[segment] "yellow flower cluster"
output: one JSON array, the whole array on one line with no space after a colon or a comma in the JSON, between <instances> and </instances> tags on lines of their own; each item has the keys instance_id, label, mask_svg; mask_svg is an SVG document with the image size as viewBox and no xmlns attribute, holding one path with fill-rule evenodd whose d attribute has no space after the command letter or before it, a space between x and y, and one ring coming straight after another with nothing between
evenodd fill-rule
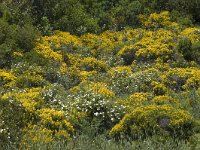
<instances>
[{"instance_id":1,"label":"yellow flower cluster","mask_svg":"<svg viewBox=\"0 0 200 150\"><path fill-rule=\"evenodd\" d=\"M120 103L126 107L127 111L132 111L134 109L143 105L150 100L151 96L151 95L150 93L142 92L137 92L129 96L129 98L125 100L122 100L118 103Z\"/></svg>"},{"instance_id":2,"label":"yellow flower cluster","mask_svg":"<svg viewBox=\"0 0 200 150\"><path fill-rule=\"evenodd\" d=\"M41 54L44 58L49 59L51 59L55 61L60 62L64 59L63 58L62 54L59 54L59 53L52 50L50 45L48 41L44 41L44 38L42 43L40 43L38 42L36 47L34 49L37 53Z\"/></svg>"},{"instance_id":3,"label":"yellow flower cluster","mask_svg":"<svg viewBox=\"0 0 200 150\"><path fill-rule=\"evenodd\" d=\"M12 74L13 73L2 69L0 69L0 80L1 82L0 86L3 82L3 86L7 87L11 87L15 82L16 78L16 76Z\"/></svg>"},{"instance_id":4,"label":"yellow flower cluster","mask_svg":"<svg viewBox=\"0 0 200 150\"><path fill-rule=\"evenodd\" d=\"M61 129L65 130L65 134L69 135L70 134L74 132L74 129L70 122L68 121L67 120L65 115L64 112L55 110L50 108L42 108L44 109L37 110L38 115L41 121L41 124L46 127L46 126L50 129L55 132L60 130Z\"/></svg>"},{"instance_id":5,"label":"yellow flower cluster","mask_svg":"<svg viewBox=\"0 0 200 150\"><path fill-rule=\"evenodd\" d=\"M30 124L25 128L24 128L22 132L24 133L21 141L20 146L21 148L30 149L30 144L39 144L39 143L43 144L47 144L53 142L53 140L52 136L53 132L50 130L46 128L44 128L40 126Z\"/></svg>"},{"instance_id":6,"label":"yellow flower cluster","mask_svg":"<svg viewBox=\"0 0 200 150\"><path fill-rule=\"evenodd\" d=\"M96 70L99 71L105 71L107 70L107 66L105 62L103 61L98 60L95 58L89 57L85 57L87 58L83 58L79 63L78 60L76 66L80 68L81 70L90 71Z\"/></svg>"},{"instance_id":7,"label":"yellow flower cluster","mask_svg":"<svg viewBox=\"0 0 200 150\"><path fill-rule=\"evenodd\" d=\"M98 83L93 83L89 85L89 88L93 90L95 92L104 96L109 97L114 97L115 95L113 91L112 93L112 91L108 89L106 84L102 82L96 82Z\"/></svg>"},{"instance_id":8,"label":"yellow flower cluster","mask_svg":"<svg viewBox=\"0 0 200 150\"><path fill-rule=\"evenodd\" d=\"M96 93L100 94L106 97L114 97L115 95L115 93L113 91L109 90L107 84L103 82L94 82L86 81L86 80L82 82L77 86L71 89L70 88L70 92L76 93L77 92L81 90L82 89L87 90L85 91L91 90Z\"/></svg>"},{"instance_id":9,"label":"yellow flower cluster","mask_svg":"<svg viewBox=\"0 0 200 150\"><path fill-rule=\"evenodd\" d=\"M132 72L132 68L129 66L120 66L111 68L110 69L108 72L108 74L111 76L115 76L117 74L124 73L128 75L130 75L134 72Z\"/></svg>"},{"instance_id":10,"label":"yellow flower cluster","mask_svg":"<svg viewBox=\"0 0 200 150\"><path fill-rule=\"evenodd\" d=\"M167 92L167 88L164 84L157 82L153 81L152 83L153 89L154 94L157 95L165 95Z\"/></svg>"},{"instance_id":11,"label":"yellow flower cluster","mask_svg":"<svg viewBox=\"0 0 200 150\"><path fill-rule=\"evenodd\" d=\"M155 68L161 71L166 71L170 69L170 67L169 63L164 63L163 59L159 58L158 57L155 61L154 68Z\"/></svg>"},{"instance_id":12,"label":"yellow flower cluster","mask_svg":"<svg viewBox=\"0 0 200 150\"><path fill-rule=\"evenodd\" d=\"M151 14L148 16L144 15L140 15L139 18L142 23L145 27L152 28L160 28L167 27L174 28L178 29L179 27L180 26L176 23L171 21L170 17L170 13L167 11L163 11L160 13L155 13Z\"/></svg>"},{"instance_id":13,"label":"yellow flower cluster","mask_svg":"<svg viewBox=\"0 0 200 150\"><path fill-rule=\"evenodd\" d=\"M135 93L130 96L130 100L135 101L141 101L139 102L147 101L149 96L149 93L139 92L137 92Z\"/></svg>"},{"instance_id":14,"label":"yellow flower cluster","mask_svg":"<svg viewBox=\"0 0 200 150\"><path fill-rule=\"evenodd\" d=\"M112 54L113 51L115 47L120 45L124 36L122 32L116 32L108 31L103 33L98 36L94 34L86 34L80 37L80 39L84 45L90 48L94 56L100 55L103 54Z\"/></svg>"},{"instance_id":15,"label":"yellow flower cluster","mask_svg":"<svg viewBox=\"0 0 200 150\"><path fill-rule=\"evenodd\" d=\"M112 136L117 136L121 134L132 134L132 136L133 136L141 131L147 130L146 131L154 129L158 131L158 130L162 130L163 126L165 126L172 129L174 128L183 127L183 126L191 123L192 119L191 115L187 112L183 110L179 109L177 109L169 105L147 105L149 106L145 106L139 107L135 109L130 113L125 115L123 119L116 125L111 129L110 134ZM158 119L162 119L162 117L167 120L166 125L165 124L163 125L161 121Z\"/></svg>"},{"instance_id":16,"label":"yellow flower cluster","mask_svg":"<svg viewBox=\"0 0 200 150\"><path fill-rule=\"evenodd\" d=\"M68 63L62 62L60 63L60 67L59 69L61 74L65 74L69 76L70 77L78 77L81 81L85 80L89 77L94 76L98 73L96 72L106 72L108 68L106 62L97 59L92 57L87 57L81 58L80 56L74 55L69 55L69 61Z\"/></svg>"},{"instance_id":17,"label":"yellow flower cluster","mask_svg":"<svg viewBox=\"0 0 200 150\"><path fill-rule=\"evenodd\" d=\"M139 28L137 29L125 29L124 31L125 35L124 39L128 41L129 42L135 42L139 40L143 37L146 32L146 30Z\"/></svg>"},{"instance_id":18,"label":"yellow flower cluster","mask_svg":"<svg viewBox=\"0 0 200 150\"><path fill-rule=\"evenodd\" d=\"M155 101L155 104L161 105L166 104L170 104L174 106L179 106L179 105L178 101L171 97L171 96L166 95L163 95L159 96L155 96L152 100L154 103Z\"/></svg>"},{"instance_id":19,"label":"yellow flower cluster","mask_svg":"<svg viewBox=\"0 0 200 150\"><path fill-rule=\"evenodd\" d=\"M194 87L198 88L200 85L200 70L197 68L191 67L193 68L172 68L167 71L163 74L161 78L162 78L163 81L167 84L179 84L179 82L181 82L180 85L183 86L181 87L186 89L189 88Z\"/></svg>"},{"instance_id":20,"label":"yellow flower cluster","mask_svg":"<svg viewBox=\"0 0 200 150\"><path fill-rule=\"evenodd\" d=\"M200 40L200 29L196 28L188 28L184 29L182 32L181 31L179 36L182 37L186 37L190 39L192 43L196 42Z\"/></svg>"},{"instance_id":21,"label":"yellow flower cluster","mask_svg":"<svg viewBox=\"0 0 200 150\"><path fill-rule=\"evenodd\" d=\"M62 51L60 50L61 46L66 45L76 46L80 46L82 45L81 42L78 37L70 35L70 33L66 32L56 31L54 35L50 36L46 36L41 38L42 39L38 39L38 41L34 50L40 54L45 58L50 59L52 59L56 61L61 62L63 59Z\"/></svg>"},{"instance_id":22,"label":"yellow flower cluster","mask_svg":"<svg viewBox=\"0 0 200 150\"><path fill-rule=\"evenodd\" d=\"M43 102L42 97L41 99L40 91L43 89L39 88L33 88L31 89L24 89L24 91L15 93L16 92L11 92L5 93L2 97L2 99L6 99L4 100L11 98L11 97L15 98L18 102L20 102L25 109L26 111L34 113L35 112L37 108L41 107L41 106Z\"/></svg>"},{"instance_id":23,"label":"yellow flower cluster","mask_svg":"<svg viewBox=\"0 0 200 150\"><path fill-rule=\"evenodd\" d=\"M60 65L60 68L59 69L61 74L67 74L69 70L67 64L64 62L63 61Z\"/></svg>"},{"instance_id":24,"label":"yellow flower cluster","mask_svg":"<svg viewBox=\"0 0 200 150\"><path fill-rule=\"evenodd\" d=\"M147 31L142 35L141 39L134 43L133 44L124 46L118 53L119 56L124 56L136 58L156 58L160 56L163 56L167 58L169 57L169 55L173 53L173 48L175 45L173 38L174 34L170 31L162 29L155 31Z\"/></svg>"},{"instance_id":25,"label":"yellow flower cluster","mask_svg":"<svg viewBox=\"0 0 200 150\"><path fill-rule=\"evenodd\" d=\"M143 38L142 40L138 42L134 45L134 49L136 50L136 56L139 57L147 58L151 57L155 57L159 56L168 55L172 53L173 51L170 49L168 44L165 44L160 41L160 39L156 40L155 40L151 38Z\"/></svg>"},{"instance_id":26,"label":"yellow flower cluster","mask_svg":"<svg viewBox=\"0 0 200 150\"><path fill-rule=\"evenodd\" d=\"M23 53L19 52L13 52L13 56L16 57L23 57Z\"/></svg>"},{"instance_id":27,"label":"yellow flower cluster","mask_svg":"<svg viewBox=\"0 0 200 150\"><path fill-rule=\"evenodd\" d=\"M81 46L82 44L82 43L77 36L71 35L69 32L55 31L54 35L47 37L46 36L44 40L49 42L49 43L52 49L53 48L55 47L55 49L59 48L63 45L61 44L68 45L77 46Z\"/></svg>"},{"instance_id":28,"label":"yellow flower cluster","mask_svg":"<svg viewBox=\"0 0 200 150\"><path fill-rule=\"evenodd\" d=\"M89 78L97 75L97 71L80 71L79 76L81 81L87 80Z\"/></svg>"}]
</instances>

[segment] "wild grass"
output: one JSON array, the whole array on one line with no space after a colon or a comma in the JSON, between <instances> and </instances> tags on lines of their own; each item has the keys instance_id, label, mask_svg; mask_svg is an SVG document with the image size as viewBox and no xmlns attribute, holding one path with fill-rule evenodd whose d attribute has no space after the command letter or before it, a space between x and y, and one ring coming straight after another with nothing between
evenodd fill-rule
<instances>
[{"instance_id":1,"label":"wild grass","mask_svg":"<svg viewBox=\"0 0 200 150\"><path fill-rule=\"evenodd\" d=\"M19 149L23 150L27 149L34 150L196 150L200 149L200 143L192 143L181 141L175 141L171 140L163 141L163 139L155 136L144 140L145 141L130 141L126 140L116 141L112 139L108 139L105 135L98 135L95 137L90 137L87 135L80 135L76 137L75 137L68 141L59 141L54 143L48 144L38 143L36 144L30 143L29 148L22 147ZM11 147L7 146L9 147L5 147L5 150L14 150L18 148Z\"/></svg>"}]
</instances>

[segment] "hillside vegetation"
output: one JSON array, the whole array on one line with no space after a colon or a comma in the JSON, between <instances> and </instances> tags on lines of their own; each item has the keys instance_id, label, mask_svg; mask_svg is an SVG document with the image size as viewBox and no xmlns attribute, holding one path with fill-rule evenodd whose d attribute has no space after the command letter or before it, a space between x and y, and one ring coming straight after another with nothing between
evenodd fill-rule
<instances>
[{"instance_id":1,"label":"hillside vegetation","mask_svg":"<svg viewBox=\"0 0 200 150\"><path fill-rule=\"evenodd\" d=\"M162 12L137 15L137 20L140 25L135 28L128 26L118 30L108 30L97 34L93 33L76 34L76 32L69 32L58 30L47 31L52 33L40 35L37 29L31 25L19 26L0 20L1 27L0 50L0 137L0 147L6 148L29 149L41 147L48 149L66 149L63 145L67 144L69 149L75 149L73 145L79 144L82 135L91 136L98 146L98 140L106 143L106 139L113 142L97 149L116 149L114 140L122 144L117 146L126 149L123 144L123 140L130 142L136 142L131 148L146 149L145 144L152 138L168 147L162 147L168 150L170 146L185 145L189 148L196 149L200 148L200 53L200 27L192 25L185 25L172 18L170 11L160 11ZM154 143L152 149L160 147ZM89 142L92 150L96 147ZM33 31L28 33L26 28ZM98 137L102 134L106 137ZM168 144L169 141L176 144Z\"/></svg>"}]
</instances>

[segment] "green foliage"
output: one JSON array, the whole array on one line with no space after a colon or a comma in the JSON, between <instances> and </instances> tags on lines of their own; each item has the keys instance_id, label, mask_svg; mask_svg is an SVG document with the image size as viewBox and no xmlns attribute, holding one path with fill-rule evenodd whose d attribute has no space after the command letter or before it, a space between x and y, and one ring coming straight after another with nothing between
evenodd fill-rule
<instances>
[{"instance_id":1,"label":"green foliage","mask_svg":"<svg viewBox=\"0 0 200 150\"><path fill-rule=\"evenodd\" d=\"M0 67L10 67L10 65L14 62L16 58L15 55L18 54L20 55L20 53L30 51L34 46L34 40L38 37L38 33L36 29L32 25L28 25L28 24L22 27L19 26L14 24L12 25L10 25L6 22L1 19L0 20L0 27L1 25L0 32L0 51L1 57L0 55L1 60L0 63ZM10 61L12 60L13 62Z\"/></svg>"},{"instance_id":2,"label":"green foliage","mask_svg":"<svg viewBox=\"0 0 200 150\"><path fill-rule=\"evenodd\" d=\"M32 6L30 1L26 0L20 0L14 1L16 0L2 0L0 6L0 17L2 17L2 19L10 24L16 24L22 26L24 26L26 24L32 24L33 20L33 18L31 14Z\"/></svg>"},{"instance_id":3,"label":"green foliage","mask_svg":"<svg viewBox=\"0 0 200 150\"><path fill-rule=\"evenodd\" d=\"M195 60L199 65L200 63L200 42L195 42L197 43L193 43L192 48L190 49L192 49L191 53L193 60Z\"/></svg>"},{"instance_id":4,"label":"green foliage","mask_svg":"<svg viewBox=\"0 0 200 150\"><path fill-rule=\"evenodd\" d=\"M98 33L107 30L122 30L125 26L134 27L139 25L138 19L138 15L143 14L147 14L155 12L160 12L166 10L176 12L180 13L173 13L173 18L181 24L184 25L190 25L194 22L199 22L199 13L200 1L177 0L175 3L173 0L154 0L149 2L142 0L121 0L113 1L103 0L99 1L95 0L61 0L55 1L51 0L41 1L37 0L31 1L25 0L15 1L13 0L9 1L3 0L0 6L0 13L3 19L10 24L19 24L17 25L33 24L38 27L43 34L48 35L52 33L52 30L58 30L67 31L71 33L79 35L83 34L87 32Z\"/></svg>"},{"instance_id":5,"label":"green foliage","mask_svg":"<svg viewBox=\"0 0 200 150\"><path fill-rule=\"evenodd\" d=\"M82 34L86 32L98 32L99 28L97 24L97 21L90 16L83 7L78 0L63 0L55 1L50 0L46 1L34 1L32 5L33 9L33 13L34 13L36 17L37 23L39 26L43 33L48 33L48 29L58 30L69 31L74 34Z\"/></svg>"},{"instance_id":6,"label":"green foliage","mask_svg":"<svg viewBox=\"0 0 200 150\"><path fill-rule=\"evenodd\" d=\"M99 150L130 150L134 149L139 150L143 150L150 149L148 150L161 149L184 150L195 149L199 149L200 144L196 141L187 142L179 141L175 141L171 139L165 138L158 136L154 136L143 141L139 140L139 141L130 142L129 140L125 140L125 139L118 141L116 141L112 139L108 139L105 134L95 136L95 137L87 135L83 134L85 135L78 135L71 140L67 142L60 140L62 141L57 141L53 143L47 144L40 142L42 143L29 143L29 147L28 148L31 150L43 149L44 150L50 149L55 150L59 149L72 150L70 149L78 150L82 149ZM7 145L5 149L5 150L9 150L10 149L14 150L18 149L16 147L11 145ZM20 148L23 149L27 149L27 147L22 147ZM89 132L93 131L91 128ZM196 136L192 139L197 138Z\"/></svg>"},{"instance_id":7,"label":"green foliage","mask_svg":"<svg viewBox=\"0 0 200 150\"><path fill-rule=\"evenodd\" d=\"M194 57L191 51L192 49L192 43L190 39L186 38L182 39L181 39L178 44L178 50L182 53L184 58L187 60L192 60L193 56Z\"/></svg>"}]
</instances>

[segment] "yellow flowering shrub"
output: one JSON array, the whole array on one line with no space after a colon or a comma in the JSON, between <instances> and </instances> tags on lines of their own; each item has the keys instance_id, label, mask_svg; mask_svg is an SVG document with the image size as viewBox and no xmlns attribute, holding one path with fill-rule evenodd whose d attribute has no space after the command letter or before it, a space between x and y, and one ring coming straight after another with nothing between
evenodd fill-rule
<instances>
[{"instance_id":1,"label":"yellow flowering shrub","mask_svg":"<svg viewBox=\"0 0 200 150\"><path fill-rule=\"evenodd\" d=\"M169 57L173 52L173 48L175 45L175 41L174 43L173 36L174 36L172 32L167 30L161 29L160 29L156 31L147 31L142 35L141 39L134 43L129 45L124 46L124 47L119 50L118 55L125 59L125 61L130 63L135 59L139 59L139 61L142 57L143 59L150 58L158 58L160 57L165 58L169 58Z\"/></svg>"},{"instance_id":2,"label":"yellow flowering shrub","mask_svg":"<svg viewBox=\"0 0 200 150\"><path fill-rule=\"evenodd\" d=\"M36 114L37 113L38 115L40 120L40 124L46 128L51 130L55 136L59 136L59 135L63 136L67 138L71 137L70 136L74 131L74 129L70 122L68 121L66 116L65 115L63 111L60 111L49 108L44 108L37 110ZM62 131L62 135L61 133Z\"/></svg>"},{"instance_id":3,"label":"yellow flowering shrub","mask_svg":"<svg viewBox=\"0 0 200 150\"><path fill-rule=\"evenodd\" d=\"M83 60L77 61L77 62L76 66L80 68L80 70L87 71L91 71L95 70L100 71L106 71L107 69L107 65L104 61L98 60L95 58L91 57L87 57L85 58L81 59Z\"/></svg>"},{"instance_id":4,"label":"yellow flowering shrub","mask_svg":"<svg viewBox=\"0 0 200 150\"><path fill-rule=\"evenodd\" d=\"M124 74L131 75L133 73L131 67L129 66L118 66L116 67L110 68L109 72L108 70L108 75L113 76L115 76L117 74Z\"/></svg>"},{"instance_id":5,"label":"yellow flowering shrub","mask_svg":"<svg viewBox=\"0 0 200 150\"><path fill-rule=\"evenodd\" d=\"M149 100L150 96L150 94L149 93L141 92L137 92L131 95L130 96L129 100L132 105L136 107L137 105L137 107L140 106L145 102Z\"/></svg>"},{"instance_id":6,"label":"yellow flowering shrub","mask_svg":"<svg viewBox=\"0 0 200 150\"><path fill-rule=\"evenodd\" d=\"M98 36L97 35L88 33L89 34L85 34L80 37L81 41L85 44L83 45L87 45L87 46L92 48L95 47L95 43L97 42L98 38Z\"/></svg>"},{"instance_id":7,"label":"yellow flowering shrub","mask_svg":"<svg viewBox=\"0 0 200 150\"><path fill-rule=\"evenodd\" d=\"M190 39L192 43L196 42L200 40L200 29L198 28L187 28L185 29L179 33L179 37L183 37L181 38L186 37Z\"/></svg>"},{"instance_id":8,"label":"yellow flowering shrub","mask_svg":"<svg viewBox=\"0 0 200 150\"><path fill-rule=\"evenodd\" d=\"M156 95L165 95L166 94L168 89L167 88L164 84L157 82L154 81L151 83L153 87L153 93Z\"/></svg>"},{"instance_id":9,"label":"yellow flowering shrub","mask_svg":"<svg viewBox=\"0 0 200 150\"><path fill-rule=\"evenodd\" d=\"M40 44L39 41L34 49L37 53L41 54L44 58L49 59L51 59L55 61L61 62L63 59L63 58L62 54L59 54L59 53L52 50L49 43L46 41L42 41Z\"/></svg>"},{"instance_id":10,"label":"yellow flowering shrub","mask_svg":"<svg viewBox=\"0 0 200 150\"><path fill-rule=\"evenodd\" d=\"M107 88L107 84L102 82L98 82L94 83L91 83L89 86L89 88L93 90L95 92L99 94L103 95L107 97L114 97L115 96L114 92L113 92Z\"/></svg>"},{"instance_id":11,"label":"yellow flowering shrub","mask_svg":"<svg viewBox=\"0 0 200 150\"><path fill-rule=\"evenodd\" d=\"M127 98L128 99L123 100L119 100L119 103L126 107L126 110L129 112L138 107L145 105L146 102L148 104L152 96L150 93L144 92L137 92L135 93L134 93Z\"/></svg>"},{"instance_id":12,"label":"yellow flowering shrub","mask_svg":"<svg viewBox=\"0 0 200 150\"><path fill-rule=\"evenodd\" d=\"M129 45L125 46L119 50L118 55L119 56L123 58L125 62L129 65L132 63L136 56L135 55L136 51L134 43L133 45Z\"/></svg>"},{"instance_id":13,"label":"yellow flowering shrub","mask_svg":"<svg viewBox=\"0 0 200 150\"><path fill-rule=\"evenodd\" d=\"M20 148L31 149L30 144L47 144L52 143L54 139L53 140L52 134L53 136L53 132L52 131L48 129L37 125L33 125L29 124L26 128L24 128L22 132L23 132L23 134L20 144Z\"/></svg>"},{"instance_id":14,"label":"yellow flowering shrub","mask_svg":"<svg viewBox=\"0 0 200 150\"><path fill-rule=\"evenodd\" d=\"M103 51L101 52L108 53L106 54L112 53L114 49L121 46L121 44L123 44L124 35L123 32L119 31L107 31L103 32L103 33L99 35L99 37L103 42L101 46Z\"/></svg>"},{"instance_id":15,"label":"yellow flowering shrub","mask_svg":"<svg viewBox=\"0 0 200 150\"><path fill-rule=\"evenodd\" d=\"M81 60L80 56L78 55L72 54L74 55L70 54L68 56L68 60L67 64L66 62L61 62L59 67L59 71L62 75L66 75L65 74L70 76L71 77L77 76L79 75L81 71L78 65Z\"/></svg>"},{"instance_id":16,"label":"yellow flowering shrub","mask_svg":"<svg viewBox=\"0 0 200 150\"><path fill-rule=\"evenodd\" d=\"M44 103L43 99L41 98L40 91L43 89L39 88L32 88L30 89L24 89L23 91L15 92L10 92L6 93L2 96L2 100L3 99L7 100L5 99L13 98L17 101L21 103L21 104L25 109L28 112L34 113L38 108L42 108L41 107Z\"/></svg>"},{"instance_id":17,"label":"yellow flowering shrub","mask_svg":"<svg viewBox=\"0 0 200 150\"><path fill-rule=\"evenodd\" d=\"M167 56L171 54L172 52L171 48L170 50L170 45L162 43L160 40L160 39L155 40L151 38L143 38L142 40L138 42L134 45L134 49L136 49L136 54L134 54L138 57L148 58L152 57L156 57L165 55Z\"/></svg>"},{"instance_id":18,"label":"yellow flowering shrub","mask_svg":"<svg viewBox=\"0 0 200 150\"><path fill-rule=\"evenodd\" d=\"M20 149L31 149L32 145L38 144L42 145L46 145L55 143L57 139L58 140L61 139L65 139L65 140L69 138L69 136L70 135L66 134L66 130L59 130L54 133L53 131L45 127L44 127L37 125L33 125L29 124L26 128L23 129L23 135L20 144Z\"/></svg>"},{"instance_id":19,"label":"yellow flowering shrub","mask_svg":"<svg viewBox=\"0 0 200 150\"><path fill-rule=\"evenodd\" d=\"M121 43L124 37L124 34L122 32L118 31L114 32L115 31L106 31L102 33L101 32L100 37L103 39L108 39L114 43L112 44L116 43L114 44L118 43L119 45L120 41Z\"/></svg>"},{"instance_id":20,"label":"yellow flowering shrub","mask_svg":"<svg viewBox=\"0 0 200 150\"><path fill-rule=\"evenodd\" d=\"M131 95L130 96L130 100L132 100L136 102L138 101L139 103L139 101L144 102L142 101L147 101L149 96L150 96L149 93L141 92L137 92Z\"/></svg>"},{"instance_id":21,"label":"yellow flowering shrub","mask_svg":"<svg viewBox=\"0 0 200 150\"><path fill-rule=\"evenodd\" d=\"M152 57L156 57L163 56L168 57L173 51L172 47L175 45L173 41L173 35L174 37L173 32L161 29L151 33L143 38L138 42L135 45L135 49L137 50L136 55L138 57L146 57L144 58Z\"/></svg>"},{"instance_id":22,"label":"yellow flowering shrub","mask_svg":"<svg viewBox=\"0 0 200 150\"><path fill-rule=\"evenodd\" d=\"M8 136L18 138L15 140L20 141L22 137L22 130L27 127L28 124L35 124L39 123L37 119L36 120L37 116L36 111L44 106L44 101L42 98L40 93L42 89L40 88L34 88L30 89L14 89L10 92L8 91L1 96L0 103L1 111L3 114L4 121L6 126L4 127L7 128L8 132L7 131Z\"/></svg>"},{"instance_id":23,"label":"yellow flowering shrub","mask_svg":"<svg viewBox=\"0 0 200 150\"><path fill-rule=\"evenodd\" d=\"M60 68L59 69L61 74L67 74L69 70L67 64L64 62L63 61L60 65Z\"/></svg>"},{"instance_id":24,"label":"yellow flowering shrub","mask_svg":"<svg viewBox=\"0 0 200 150\"><path fill-rule=\"evenodd\" d=\"M170 14L168 11L163 11L159 13L153 13L148 16L144 15L140 15L139 18L143 25L148 28L161 28L165 27L178 29L179 27L178 23L174 22L171 21Z\"/></svg>"},{"instance_id":25,"label":"yellow flowering shrub","mask_svg":"<svg viewBox=\"0 0 200 150\"><path fill-rule=\"evenodd\" d=\"M199 86L200 88L200 77L199 73L200 73L199 71L197 75L197 71L194 75L193 73L193 76L189 78L186 82L186 84L182 87L185 89L196 88L196 90Z\"/></svg>"},{"instance_id":26,"label":"yellow flowering shrub","mask_svg":"<svg viewBox=\"0 0 200 150\"><path fill-rule=\"evenodd\" d=\"M168 132L170 136L176 136L176 134L179 134L180 139L182 136L183 138L189 136L188 130L191 129L192 119L191 115L186 111L179 109L177 109L169 105L147 105L149 106L144 106L136 108L132 112L125 115L122 120L111 129L110 134L112 136L117 137L121 135L130 136L137 139L138 138L145 137L150 135L154 133L160 134L164 132Z\"/></svg>"},{"instance_id":27,"label":"yellow flowering shrub","mask_svg":"<svg viewBox=\"0 0 200 150\"><path fill-rule=\"evenodd\" d=\"M124 31L125 37L123 38L127 38L127 41L131 42L135 42L141 39L144 35L146 31L146 30L139 28L137 29L125 29Z\"/></svg>"},{"instance_id":28,"label":"yellow flowering shrub","mask_svg":"<svg viewBox=\"0 0 200 150\"><path fill-rule=\"evenodd\" d=\"M98 72L106 72L108 68L107 64L103 61L92 57L88 57L80 58L78 55L77 57L70 55L69 58L69 64L62 62L59 69L62 75L66 75L70 77L71 78L76 78L80 80L81 81L87 80L88 78L96 76Z\"/></svg>"},{"instance_id":29,"label":"yellow flowering shrub","mask_svg":"<svg viewBox=\"0 0 200 150\"><path fill-rule=\"evenodd\" d=\"M88 76L95 75L97 71L101 72L105 72L108 68L106 62L97 59L93 57L81 57L78 55L68 55L69 62L68 63L62 62L60 66L60 70L61 74L65 74L71 76L69 77L78 76L83 80L86 79Z\"/></svg>"},{"instance_id":30,"label":"yellow flowering shrub","mask_svg":"<svg viewBox=\"0 0 200 150\"><path fill-rule=\"evenodd\" d=\"M89 78L96 76L98 74L97 71L81 71L79 74L80 80L83 81L88 79Z\"/></svg>"},{"instance_id":31,"label":"yellow flowering shrub","mask_svg":"<svg viewBox=\"0 0 200 150\"><path fill-rule=\"evenodd\" d=\"M79 41L78 37L70 35L70 33L66 32L56 31L54 35L50 36L45 36L38 40L34 49L37 53L41 54L44 58L51 59L58 62L62 62L63 60L63 49L62 51L61 47L66 45L77 46L81 46L81 42Z\"/></svg>"},{"instance_id":32,"label":"yellow flowering shrub","mask_svg":"<svg viewBox=\"0 0 200 150\"><path fill-rule=\"evenodd\" d=\"M17 77L15 84L15 86L19 87L20 88L25 88L38 87L42 87L49 84L48 83L44 78L42 78L44 77L38 74L25 73Z\"/></svg>"},{"instance_id":33,"label":"yellow flowering shrub","mask_svg":"<svg viewBox=\"0 0 200 150\"><path fill-rule=\"evenodd\" d=\"M63 45L61 44L67 45L78 46L82 46L82 43L78 37L70 34L69 32L55 31L54 35L48 37L44 37L47 38L44 40L47 40L51 45L52 43L51 47L54 48L54 47L57 48L59 48Z\"/></svg>"},{"instance_id":34,"label":"yellow flowering shrub","mask_svg":"<svg viewBox=\"0 0 200 150\"><path fill-rule=\"evenodd\" d=\"M0 70L0 83L1 81L0 85L2 86L9 87L13 86L14 82L15 84L16 77L13 73L12 75L12 72L1 69Z\"/></svg>"},{"instance_id":35,"label":"yellow flowering shrub","mask_svg":"<svg viewBox=\"0 0 200 150\"><path fill-rule=\"evenodd\" d=\"M23 135L21 140L22 140L21 144L26 146L30 142L34 144L35 143L47 143L51 142L55 139L67 139L74 133L74 129L70 122L69 122L67 117L63 111L56 110L52 108L46 108L47 105L43 96L41 92L45 89L39 88L32 88L30 89L25 89L18 91L8 92L2 95L1 100L2 101L9 103L14 104L18 103L18 107L15 108L16 113L21 110L23 114L20 114L23 119L23 122L20 122L22 126L20 127L22 131L18 131ZM41 139L44 138L46 139Z\"/></svg>"},{"instance_id":36,"label":"yellow flowering shrub","mask_svg":"<svg viewBox=\"0 0 200 150\"><path fill-rule=\"evenodd\" d=\"M159 58L155 60L154 68L155 68L161 71L166 71L170 69L170 67L169 63L165 63L161 58Z\"/></svg>"},{"instance_id":37,"label":"yellow flowering shrub","mask_svg":"<svg viewBox=\"0 0 200 150\"><path fill-rule=\"evenodd\" d=\"M91 82L86 80L84 81L83 81L77 86L71 89L70 88L70 92L74 93L78 93L80 91L84 89L84 90L93 92L97 94L99 94L103 96L108 98L109 97L114 97L115 95L116 94L112 91L108 89L108 85L106 83L102 82Z\"/></svg>"},{"instance_id":38,"label":"yellow flowering shrub","mask_svg":"<svg viewBox=\"0 0 200 150\"><path fill-rule=\"evenodd\" d=\"M166 95L158 95L160 96L155 96L152 100L155 104L159 105L170 104L173 106L177 106L178 107L180 105L178 101L170 96Z\"/></svg>"},{"instance_id":39,"label":"yellow flowering shrub","mask_svg":"<svg viewBox=\"0 0 200 150\"><path fill-rule=\"evenodd\" d=\"M122 41L123 37L123 34L121 32L117 32L107 31L98 36L94 34L86 34L81 36L80 39L82 41L83 45L91 49L91 53L95 56L99 57L99 56L104 54L109 55L107 54L112 54L115 47L119 45Z\"/></svg>"},{"instance_id":40,"label":"yellow flowering shrub","mask_svg":"<svg viewBox=\"0 0 200 150\"><path fill-rule=\"evenodd\" d=\"M197 88L200 86L200 70L198 68L192 67L190 68L172 68L165 72L164 73L161 78L162 78L162 81L170 87L172 88L176 88L173 90L181 90L191 88L191 87L194 88L194 87Z\"/></svg>"}]
</instances>

